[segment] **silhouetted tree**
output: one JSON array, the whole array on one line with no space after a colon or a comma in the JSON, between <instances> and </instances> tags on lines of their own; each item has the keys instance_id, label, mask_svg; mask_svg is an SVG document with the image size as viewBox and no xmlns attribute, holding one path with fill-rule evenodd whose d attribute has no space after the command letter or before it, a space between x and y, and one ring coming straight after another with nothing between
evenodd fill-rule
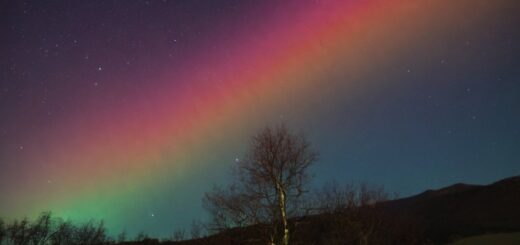
<instances>
[{"instance_id":1,"label":"silhouetted tree","mask_svg":"<svg viewBox=\"0 0 520 245\"><path fill-rule=\"evenodd\" d=\"M4 240L6 239L7 235L7 233L5 225L4 220L0 218L0 245L4 244Z\"/></svg>"},{"instance_id":2,"label":"silhouetted tree","mask_svg":"<svg viewBox=\"0 0 520 245\"><path fill-rule=\"evenodd\" d=\"M78 245L98 244L102 244L107 240L106 231L103 220L102 222L101 220L98 224L92 220L91 220L78 227L78 228L76 232L76 237Z\"/></svg>"},{"instance_id":3,"label":"silhouetted tree","mask_svg":"<svg viewBox=\"0 0 520 245\"><path fill-rule=\"evenodd\" d=\"M120 243L122 243L126 241L126 231L122 231L122 232L118 234L117 238L117 242Z\"/></svg>"},{"instance_id":4,"label":"silhouetted tree","mask_svg":"<svg viewBox=\"0 0 520 245\"><path fill-rule=\"evenodd\" d=\"M50 237L51 233L52 226L51 213L49 212L44 212L42 213L41 213L37 220L31 225L29 233L29 239L31 244L34 245L42 245L46 244Z\"/></svg>"},{"instance_id":5,"label":"silhouetted tree","mask_svg":"<svg viewBox=\"0 0 520 245\"><path fill-rule=\"evenodd\" d=\"M56 222L56 229L50 238L51 244L56 245L60 245L75 244L75 236L76 228L72 223L71 221L63 221L62 219L58 219Z\"/></svg>"},{"instance_id":6,"label":"silhouetted tree","mask_svg":"<svg viewBox=\"0 0 520 245\"><path fill-rule=\"evenodd\" d=\"M29 238L30 228L30 224L27 218L25 218L20 221L16 220L12 223L13 224L8 225L7 229L9 238L8 240L13 244L18 245L23 245L28 244Z\"/></svg>"},{"instance_id":7,"label":"silhouetted tree","mask_svg":"<svg viewBox=\"0 0 520 245\"><path fill-rule=\"evenodd\" d=\"M43 212L32 222L25 218L19 221L15 220L10 223L4 223L0 218L0 244L17 245L93 245L97 245L110 244L115 242L106 234L106 230L103 221L100 222L90 221L79 226L74 225L72 222L63 220L59 218L53 218L50 212Z\"/></svg>"},{"instance_id":8,"label":"silhouetted tree","mask_svg":"<svg viewBox=\"0 0 520 245\"><path fill-rule=\"evenodd\" d=\"M3 219L0 218L0 245L2 245L3 244L5 239L6 239L7 234L5 224L3 220Z\"/></svg>"},{"instance_id":9,"label":"silhouetted tree","mask_svg":"<svg viewBox=\"0 0 520 245\"><path fill-rule=\"evenodd\" d=\"M171 239L173 241L181 241L185 239L185 230L183 229L178 229L174 231Z\"/></svg>"},{"instance_id":10,"label":"silhouetted tree","mask_svg":"<svg viewBox=\"0 0 520 245\"><path fill-rule=\"evenodd\" d=\"M197 220L193 220L191 226L190 234L192 239L196 239L201 238L204 234L204 226L201 222Z\"/></svg>"},{"instance_id":11,"label":"silhouetted tree","mask_svg":"<svg viewBox=\"0 0 520 245\"><path fill-rule=\"evenodd\" d=\"M323 233L321 243L328 244L358 244L362 245L369 244L421 244L425 242L420 233L420 225L407 217L399 216L391 214L383 206L385 201L389 200L389 195L382 186L373 186L365 184L357 185L349 184L342 186L335 182L329 182L315 195L313 204L309 205L313 208L311 213L318 214L325 219L325 228Z\"/></svg>"},{"instance_id":12,"label":"silhouetted tree","mask_svg":"<svg viewBox=\"0 0 520 245\"><path fill-rule=\"evenodd\" d=\"M332 214L332 234L331 238L328 242L332 244L341 244L349 240L358 244L362 245L374 243L379 243L375 234L382 229L383 216L376 207L376 204L388 200L388 196L383 187L371 186L363 184L357 187L353 185L346 185L342 188L335 182L325 185L322 191L317 197L321 202L320 208L325 213Z\"/></svg>"},{"instance_id":13,"label":"silhouetted tree","mask_svg":"<svg viewBox=\"0 0 520 245\"><path fill-rule=\"evenodd\" d=\"M269 234L269 239L272 244L279 239L281 244L288 245L290 233L288 219L299 206L300 197L307 191L306 186L310 178L308 168L317 158L317 153L311 149L310 144L302 134L298 135L291 132L283 125L273 128L267 127L252 138L248 151L243 160L237 161L234 171L237 178L236 182L228 187L228 191L224 191L219 187L215 187L213 191L205 194L204 205L212 216L212 225L221 228L254 224L272 224Z\"/></svg>"},{"instance_id":14,"label":"silhouetted tree","mask_svg":"<svg viewBox=\"0 0 520 245\"><path fill-rule=\"evenodd\" d=\"M135 241L139 242L144 241L148 239L149 239L148 233L147 235L146 233L142 231L140 232L139 232L134 240Z\"/></svg>"},{"instance_id":15,"label":"silhouetted tree","mask_svg":"<svg viewBox=\"0 0 520 245\"><path fill-rule=\"evenodd\" d=\"M209 225L209 229L214 232L220 232L235 227L242 227L261 222L258 213L259 209L254 208L255 203L244 194L240 192L235 184L228 186L228 190L225 190L219 186L215 185L210 193L206 193L203 202L203 206L210 214L212 220Z\"/></svg>"}]
</instances>

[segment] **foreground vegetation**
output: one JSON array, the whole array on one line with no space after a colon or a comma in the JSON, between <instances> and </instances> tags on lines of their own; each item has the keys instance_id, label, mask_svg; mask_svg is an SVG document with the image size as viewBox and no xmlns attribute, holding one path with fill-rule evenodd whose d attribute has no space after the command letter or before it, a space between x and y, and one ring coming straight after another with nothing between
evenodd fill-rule
<instances>
[{"instance_id":1,"label":"foreground vegetation","mask_svg":"<svg viewBox=\"0 0 520 245\"><path fill-rule=\"evenodd\" d=\"M35 220L31 222L26 218L20 220L16 220L10 223L5 223L0 219L0 244L29 245L43 245L47 244L62 245L105 244L114 242L106 235L106 230L102 221L98 222L90 221L80 225L77 225L59 218L53 218L50 212L44 212Z\"/></svg>"},{"instance_id":2,"label":"foreground vegetation","mask_svg":"<svg viewBox=\"0 0 520 245\"><path fill-rule=\"evenodd\" d=\"M314 241L325 244L342 244L346 241L357 244L368 244L380 240L392 241L396 239L410 243L419 241L417 234L411 232L412 224L401 222L398 226L395 219L389 224L390 219L385 219L378 209L378 203L387 199L387 195L382 188L370 187L366 185L349 185L341 186L335 182L331 182L315 193L301 206L305 208L306 215L288 218L286 227L295 233L288 242L298 242L303 240ZM140 233L134 238L130 238L124 233L119 234L116 238L109 236L103 222L93 220L83 223L76 223L52 216L51 212L45 212L33 220L25 219L6 222L0 219L0 245L68 245L107 244L156 244L160 242L169 244L189 238L184 230L173 231L171 236L160 241L149 237L144 233ZM269 223L257 223L215 230L215 224L213 220L207 223L194 223L190 232L191 240L190 244L265 244L272 241L272 236L265 236L274 229ZM386 230L385 234L381 233Z\"/></svg>"},{"instance_id":3,"label":"foreground vegetation","mask_svg":"<svg viewBox=\"0 0 520 245\"><path fill-rule=\"evenodd\" d=\"M457 244L517 244L520 237L520 233L510 233L520 231L520 198L517 194L520 189L520 176L502 180L486 186L455 185L437 190L430 190L415 196L395 200L385 201L388 197L382 188L365 185L342 185L332 182L310 195L305 206L314 208L309 209L306 215L290 217L287 222L292 233L289 242L293 244L426 244L430 243L445 244L455 240ZM65 244L75 245L84 244L176 244L180 245L213 244L266 244L265 230L270 227L267 223L227 229L217 233L211 234L208 228L210 223L194 223L193 228L188 234L183 230L174 231L169 238L160 240L150 238L144 233L129 237L124 233L115 237L108 236L102 221L91 221L77 224L55 217L46 211L34 220L23 219L17 221L3 222L0 218L0 244L38 245Z\"/></svg>"}]
</instances>

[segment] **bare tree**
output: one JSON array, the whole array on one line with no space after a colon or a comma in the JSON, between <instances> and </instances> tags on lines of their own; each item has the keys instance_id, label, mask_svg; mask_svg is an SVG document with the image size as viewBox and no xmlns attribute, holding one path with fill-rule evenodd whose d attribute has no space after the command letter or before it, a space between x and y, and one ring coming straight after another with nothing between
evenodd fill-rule
<instances>
[{"instance_id":1,"label":"bare tree","mask_svg":"<svg viewBox=\"0 0 520 245\"><path fill-rule=\"evenodd\" d=\"M0 245L2 245L3 244L5 239L6 239L7 233L4 221L0 217Z\"/></svg>"},{"instance_id":2,"label":"bare tree","mask_svg":"<svg viewBox=\"0 0 520 245\"><path fill-rule=\"evenodd\" d=\"M255 205L257 204L246 195L239 190L235 183L231 185L226 190L219 186L214 186L212 191L206 194L203 203L204 208L209 212L212 219L208 227L209 230L215 232L220 232L235 227L243 227L262 222L259 211L262 211Z\"/></svg>"},{"instance_id":3,"label":"bare tree","mask_svg":"<svg viewBox=\"0 0 520 245\"><path fill-rule=\"evenodd\" d=\"M328 215L330 223L330 227L328 239L325 243L332 244L343 244L346 242L361 244L382 244L381 237L376 234L384 229L383 225L384 217L382 210L377 208L377 204L388 200L388 195L381 186L371 186L364 183L358 186L351 184L340 186L336 181L325 184L321 191L315 197L315 204L317 213Z\"/></svg>"},{"instance_id":4,"label":"bare tree","mask_svg":"<svg viewBox=\"0 0 520 245\"><path fill-rule=\"evenodd\" d=\"M76 227L69 221L64 221L60 219L56 221L56 229L52 234L50 237L51 244L56 245L76 244L75 243L75 237Z\"/></svg>"},{"instance_id":5,"label":"bare tree","mask_svg":"<svg viewBox=\"0 0 520 245\"><path fill-rule=\"evenodd\" d=\"M103 244L107 239L106 230L104 226L104 221L100 221L97 225L93 220L90 220L79 227L76 231L76 235L77 243L81 245L94 244Z\"/></svg>"},{"instance_id":6,"label":"bare tree","mask_svg":"<svg viewBox=\"0 0 520 245\"><path fill-rule=\"evenodd\" d=\"M134 240L134 241L139 242L144 241L150 239L147 233L146 233L142 231L138 233Z\"/></svg>"},{"instance_id":7,"label":"bare tree","mask_svg":"<svg viewBox=\"0 0 520 245\"><path fill-rule=\"evenodd\" d=\"M31 226L30 228L29 235L29 239L31 243L31 244L35 245L46 244L49 239L51 234L52 224L51 213L49 212L44 212L40 214L40 216L34 222Z\"/></svg>"},{"instance_id":8,"label":"bare tree","mask_svg":"<svg viewBox=\"0 0 520 245\"><path fill-rule=\"evenodd\" d=\"M120 243L122 243L126 241L126 231L123 230L122 232L118 234L117 238L117 242Z\"/></svg>"},{"instance_id":9,"label":"bare tree","mask_svg":"<svg viewBox=\"0 0 520 245\"><path fill-rule=\"evenodd\" d=\"M29 240L30 227L30 223L27 218L25 218L20 221L16 220L7 227L7 230L10 242L13 244L19 245L23 245L28 244Z\"/></svg>"},{"instance_id":10,"label":"bare tree","mask_svg":"<svg viewBox=\"0 0 520 245\"><path fill-rule=\"evenodd\" d=\"M53 218L50 212L43 212L33 221L29 221L26 217L20 221L16 220L5 225L0 218L0 244L19 245L45 245L49 244L56 245L96 245L109 244L114 242L111 238L107 236L103 221L99 222L91 221L76 227L71 221L64 221L60 218Z\"/></svg>"},{"instance_id":11,"label":"bare tree","mask_svg":"<svg viewBox=\"0 0 520 245\"><path fill-rule=\"evenodd\" d=\"M180 229L178 229L173 232L172 239L170 240L175 241L181 241L185 239L185 231L186 230L178 228Z\"/></svg>"},{"instance_id":12,"label":"bare tree","mask_svg":"<svg viewBox=\"0 0 520 245\"><path fill-rule=\"evenodd\" d=\"M225 228L236 226L255 224L271 224L269 239L272 244L277 240L284 245L289 244L289 229L288 218L298 209L302 195L307 192L307 184L310 179L308 168L317 160L317 153L311 149L310 144L302 134L298 135L291 132L283 125L273 128L267 127L252 138L248 151L243 160L237 162L234 171L237 178L236 182L230 186L227 192L217 187L211 192L206 194L204 201L206 207L212 216L214 225Z\"/></svg>"},{"instance_id":13,"label":"bare tree","mask_svg":"<svg viewBox=\"0 0 520 245\"><path fill-rule=\"evenodd\" d=\"M151 245L160 244L159 240L155 238L150 238L150 236L146 233L142 231L141 232L140 231L134 240L134 241L138 243L135 244L142 244Z\"/></svg>"},{"instance_id":14,"label":"bare tree","mask_svg":"<svg viewBox=\"0 0 520 245\"><path fill-rule=\"evenodd\" d=\"M201 222L197 220L193 220L191 226L190 234L192 239L197 239L203 237L204 233L203 235L204 230L204 226Z\"/></svg>"}]
</instances>

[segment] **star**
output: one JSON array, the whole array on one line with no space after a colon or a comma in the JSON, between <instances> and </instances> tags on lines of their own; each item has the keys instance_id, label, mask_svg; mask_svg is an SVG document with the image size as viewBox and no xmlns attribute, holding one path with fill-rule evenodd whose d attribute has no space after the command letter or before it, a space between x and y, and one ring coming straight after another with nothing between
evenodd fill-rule
<instances>
[{"instance_id":1,"label":"star","mask_svg":"<svg viewBox=\"0 0 520 245\"><path fill-rule=\"evenodd\" d=\"M98 71L102 71L102 67L100 65L98 68Z\"/></svg>"}]
</instances>

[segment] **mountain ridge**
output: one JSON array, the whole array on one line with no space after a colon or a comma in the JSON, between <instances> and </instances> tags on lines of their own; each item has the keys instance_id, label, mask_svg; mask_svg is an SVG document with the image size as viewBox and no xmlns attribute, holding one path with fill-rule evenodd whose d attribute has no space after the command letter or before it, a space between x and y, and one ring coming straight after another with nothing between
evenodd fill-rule
<instances>
[{"instance_id":1,"label":"mountain ridge","mask_svg":"<svg viewBox=\"0 0 520 245\"><path fill-rule=\"evenodd\" d=\"M423 232L424 238L436 244L445 244L466 237L494 233L520 232L520 175L499 180L487 185L479 185L460 183L453 184L439 189L427 190L418 194L403 198L381 202L375 205L376 209L384 213L382 217L388 220L405 220L405 223L394 223L398 226L404 224L405 228L394 229L390 226L386 226L384 233L391 236L400 236L406 233L411 229L421 228ZM317 214L308 216L296 217L290 220L293 225L301 224L293 233L297 244L322 244L328 230L327 221L337 214ZM176 242L164 242L160 244L181 244L187 245L202 244L262 244L257 237L253 239L254 227L245 227L243 228L235 228L203 238ZM417 242L387 241L383 238L384 244L417 244ZM134 242L126 244L159 244L157 239L155 242ZM350 244L348 240L340 244ZM394 234L395 230L402 233Z\"/></svg>"}]
</instances>

